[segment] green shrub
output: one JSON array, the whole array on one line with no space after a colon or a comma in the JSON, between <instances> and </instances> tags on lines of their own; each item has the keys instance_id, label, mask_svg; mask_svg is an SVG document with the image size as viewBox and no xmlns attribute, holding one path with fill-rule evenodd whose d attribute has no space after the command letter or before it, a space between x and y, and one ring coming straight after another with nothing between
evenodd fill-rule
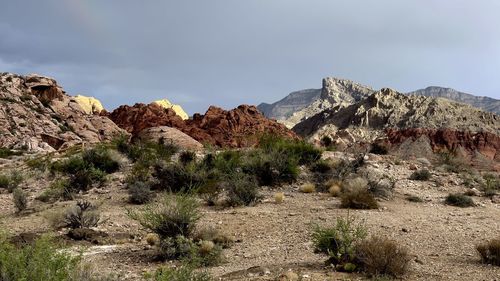
<instances>
[{"instance_id":1,"label":"green shrub","mask_svg":"<svg viewBox=\"0 0 500 281\"><path fill-rule=\"evenodd\" d=\"M311 165L310 170L315 173L323 174L330 173L333 169L332 170L332 165L329 161L323 160L319 160Z\"/></svg>"},{"instance_id":2,"label":"green shrub","mask_svg":"<svg viewBox=\"0 0 500 281\"><path fill-rule=\"evenodd\" d=\"M13 199L14 204L17 211L18 212L20 212L26 209L28 205L27 196L25 192L21 189L19 188L15 188L12 193Z\"/></svg>"},{"instance_id":3,"label":"green shrub","mask_svg":"<svg viewBox=\"0 0 500 281\"><path fill-rule=\"evenodd\" d=\"M341 208L360 209L378 209L379 207L378 203L373 195L367 189L363 188L356 188L358 189L353 189L342 193L340 197L341 197Z\"/></svg>"},{"instance_id":4,"label":"green shrub","mask_svg":"<svg viewBox=\"0 0 500 281\"><path fill-rule=\"evenodd\" d=\"M166 143L163 141L158 142L139 142L134 144L120 145L119 151L127 155L129 159L135 162L142 162L143 164L151 166L159 160L170 161L171 157L177 152L178 152L179 148L171 143Z\"/></svg>"},{"instance_id":5,"label":"green shrub","mask_svg":"<svg viewBox=\"0 0 500 281\"><path fill-rule=\"evenodd\" d=\"M420 170L413 172L411 176L410 175L410 180L426 181L430 179L431 178L431 174L428 170L424 169Z\"/></svg>"},{"instance_id":6,"label":"green shrub","mask_svg":"<svg viewBox=\"0 0 500 281\"><path fill-rule=\"evenodd\" d=\"M191 151L182 151L179 156L179 162L184 165L186 165L196 161L196 153L195 153Z\"/></svg>"},{"instance_id":7,"label":"green shrub","mask_svg":"<svg viewBox=\"0 0 500 281\"><path fill-rule=\"evenodd\" d=\"M9 174L0 174L0 188L2 188L6 189L10 192L17 188L24 179L20 172L16 171L13 171Z\"/></svg>"},{"instance_id":8,"label":"green shrub","mask_svg":"<svg viewBox=\"0 0 500 281\"><path fill-rule=\"evenodd\" d=\"M246 156L243 164L242 171L257 178L259 185L264 186L271 186L278 185L282 183L289 183L294 181L297 179L299 171L298 166L298 159L282 154L278 151L266 152L259 150L255 150Z\"/></svg>"},{"instance_id":9,"label":"green shrub","mask_svg":"<svg viewBox=\"0 0 500 281\"><path fill-rule=\"evenodd\" d=\"M498 177L492 174L487 174L483 175L483 182L481 186L481 188L486 196L490 197L496 195L500 189L500 181Z\"/></svg>"},{"instance_id":10,"label":"green shrub","mask_svg":"<svg viewBox=\"0 0 500 281\"><path fill-rule=\"evenodd\" d=\"M52 203L56 201L61 198L68 200L72 199L72 191L70 186L70 182L66 179L58 179L51 183L51 185L47 188L49 189L44 190L43 193L36 198L38 200L47 203Z\"/></svg>"},{"instance_id":11,"label":"green shrub","mask_svg":"<svg viewBox=\"0 0 500 281\"><path fill-rule=\"evenodd\" d=\"M242 205L247 206L255 203L262 198L259 194L257 184L254 178L248 175L238 173L233 175L231 179L225 184L227 189L228 195L228 205L233 206L240 206Z\"/></svg>"},{"instance_id":12,"label":"green shrub","mask_svg":"<svg viewBox=\"0 0 500 281\"><path fill-rule=\"evenodd\" d=\"M147 203L151 201L153 197L153 192L152 194L149 184L146 182L138 181L136 182L128 185L129 202L133 204L143 204Z\"/></svg>"},{"instance_id":13,"label":"green shrub","mask_svg":"<svg viewBox=\"0 0 500 281\"><path fill-rule=\"evenodd\" d=\"M100 221L100 216L95 206L93 206L90 202L86 201L79 201L76 205L72 207L67 210L64 216L64 225L72 229L96 227Z\"/></svg>"},{"instance_id":14,"label":"green shrub","mask_svg":"<svg viewBox=\"0 0 500 281\"><path fill-rule=\"evenodd\" d=\"M100 170L93 167L89 167L91 168L87 168L80 170L73 174L69 175L70 181L70 192L85 191L89 190L94 184L100 185L106 181L106 173Z\"/></svg>"},{"instance_id":15,"label":"green shrub","mask_svg":"<svg viewBox=\"0 0 500 281\"><path fill-rule=\"evenodd\" d=\"M395 241L375 236L363 241L356 246L356 259L362 268L362 270L371 276L386 275L384 276L400 277L406 274L411 259L407 249L398 245Z\"/></svg>"},{"instance_id":16,"label":"green shrub","mask_svg":"<svg viewBox=\"0 0 500 281\"><path fill-rule=\"evenodd\" d=\"M462 194L456 193L454 194L450 194L446 197L445 202L447 204L452 206L463 207L471 207L475 206L475 204L471 197Z\"/></svg>"},{"instance_id":17,"label":"green shrub","mask_svg":"<svg viewBox=\"0 0 500 281\"><path fill-rule=\"evenodd\" d=\"M373 143L370 148L370 153L381 155L387 155L388 153L388 147L385 145L378 143Z\"/></svg>"},{"instance_id":18,"label":"green shrub","mask_svg":"<svg viewBox=\"0 0 500 281\"><path fill-rule=\"evenodd\" d=\"M117 155L112 153L110 149L103 146L99 146L89 150L84 151L82 154L82 160L86 166L90 166L100 170L107 173L113 173L119 170L121 165L117 157Z\"/></svg>"},{"instance_id":19,"label":"green shrub","mask_svg":"<svg viewBox=\"0 0 500 281\"><path fill-rule=\"evenodd\" d=\"M20 151L14 151L8 148L0 147L0 158L7 158L11 156L18 155L22 155L22 152Z\"/></svg>"},{"instance_id":20,"label":"green shrub","mask_svg":"<svg viewBox=\"0 0 500 281\"><path fill-rule=\"evenodd\" d=\"M201 217L196 199L184 194L165 194L160 203L156 204L148 204L140 212L129 212L130 217L136 220L145 228L157 234L162 240L168 238L175 238L179 236L189 237L194 229L196 223Z\"/></svg>"},{"instance_id":21,"label":"green shrub","mask_svg":"<svg viewBox=\"0 0 500 281\"><path fill-rule=\"evenodd\" d=\"M407 196L406 199L408 201L418 203L424 202L424 201L421 197L413 195L409 195L411 196Z\"/></svg>"},{"instance_id":22,"label":"green shrub","mask_svg":"<svg viewBox=\"0 0 500 281\"><path fill-rule=\"evenodd\" d=\"M476 248L481 257L482 261L485 263L500 266L500 237L486 242L477 246Z\"/></svg>"},{"instance_id":23,"label":"green shrub","mask_svg":"<svg viewBox=\"0 0 500 281\"><path fill-rule=\"evenodd\" d=\"M156 164L153 168L154 170L152 175L155 180L152 188L158 190L163 190L175 193L180 192L188 192L196 189L203 185L206 178L203 170L198 169L197 165L191 164L187 165L175 164Z\"/></svg>"},{"instance_id":24,"label":"green shrub","mask_svg":"<svg viewBox=\"0 0 500 281\"><path fill-rule=\"evenodd\" d=\"M326 147L330 147L333 143L333 139L332 141L331 137L325 135L325 136L322 137L320 141L322 146Z\"/></svg>"},{"instance_id":25,"label":"green shrub","mask_svg":"<svg viewBox=\"0 0 500 281\"><path fill-rule=\"evenodd\" d=\"M312 234L312 238L315 249L315 252L329 255L328 263L341 266L355 262L355 255L356 245L367 236L366 228L361 224L356 223L355 220L349 217L346 218L338 217L335 225L331 227L324 227L316 226Z\"/></svg>"},{"instance_id":26,"label":"green shrub","mask_svg":"<svg viewBox=\"0 0 500 281\"><path fill-rule=\"evenodd\" d=\"M20 280L39 281L64 281L71 280L77 270L78 265L80 261L80 257L74 257L62 251L59 251L53 244L49 238L45 237L37 239L33 245L25 245L23 248L19 249L10 244L4 237L0 237L0 280L5 281L16 281Z\"/></svg>"},{"instance_id":27,"label":"green shrub","mask_svg":"<svg viewBox=\"0 0 500 281\"><path fill-rule=\"evenodd\" d=\"M258 147L262 149L266 153L277 153L281 155L285 158L293 158L298 160L298 164L301 165L310 164L320 159L322 152L311 144L310 144L303 140L299 140L286 138L274 135L267 135L260 138Z\"/></svg>"},{"instance_id":28,"label":"green shrub","mask_svg":"<svg viewBox=\"0 0 500 281\"><path fill-rule=\"evenodd\" d=\"M214 279L206 272L196 272L194 265L184 265L175 268L169 267L162 267L155 272L151 278L155 281L213 281Z\"/></svg>"}]
</instances>

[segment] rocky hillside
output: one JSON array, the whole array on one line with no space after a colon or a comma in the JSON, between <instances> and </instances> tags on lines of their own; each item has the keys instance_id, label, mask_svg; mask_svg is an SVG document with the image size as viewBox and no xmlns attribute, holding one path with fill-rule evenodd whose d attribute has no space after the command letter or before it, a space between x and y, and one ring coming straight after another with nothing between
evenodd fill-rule
<instances>
[{"instance_id":1,"label":"rocky hillside","mask_svg":"<svg viewBox=\"0 0 500 281\"><path fill-rule=\"evenodd\" d=\"M38 75L21 76L9 73L1 73L0 78L0 146L15 149L24 149L32 151L52 151L82 143L93 143L111 139L115 136L125 132L117 126L108 118L90 113L87 109L83 108L74 97L67 95L54 79Z\"/></svg>"},{"instance_id":2,"label":"rocky hillside","mask_svg":"<svg viewBox=\"0 0 500 281\"><path fill-rule=\"evenodd\" d=\"M288 95L284 98L272 104L264 103L259 104L257 107L267 118L275 119L279 121L283 121L290 117L294 113L301 110L320 98L322 90L320 89L307 89L293 92Z\"/></svg>"},{"instance_id":3,"label":"rocky hillside","mask_svg":"<svg viewBox=\"0 0 500 281\"><path fill-rule=\"evenodd\" d=\"M330 77L323 79L323 85L321 90L306 90L293 93L281 100L271 105L261 104L259 109L268 117L277 119L281 123L285 124L287 127L291 128L300 122L324 110L332 108L343 108L352 104L368 96L375 91L370 88L349 80Z\"/></svg>"},{"instance_id":4,"label":"rocky hillside","mask_svg":"<svg viewBox=\"0 0 500 281\"><path fill-rule=\"evenodd\" d=\"M188 115L180 105L176 104L172 104L169 100L165 99L161 99L163 100L159 100L152 102L164 108L171 109L180 117L184 120L188 119L189 117Z\"/></svg>"},{"instance_id":5,"label":"rocky hillside","mask_svg":"<svg viewBox=\"0 0 500 281\"><path fill-rule=\"evenodd\" d=\"M447 88L431 86L423 89L408 93L410 95L418 95L430 97L437 97L444 98L458 102L465 103L492 113L500 114L500 100L495 99L488 97L484 97L476 96L458 91L450 88Z\"/></svg>"},{"instance_id":6,"label":"rocky hillside","mask_svg":"<svg viewBox=\"0 0 500 281\"><path fill-rule=\"evenodd\" d=\"M176 128L190 136L199 142L222 147L245 147L255 144L260 134L271 133L293 138L297 136L289 129L273 120L268 119L261 114L255 106L241 105L237 108L227 111L217 107L211 106L204 115L198 114L194 114L193 118L188 120L182 120L171 108L164 108L154 103L149 104L136 104L133 106L121 106L110 113L109 117L119 126L129 132L134 136L139 136L142 131L148 128L163 126L167 126Z\"/></svg>"},{"instance_id":7,"label":"rocky hillside","mask_svg":"<svg viewBox=\"0 0 500 281\"><path fill-rule=\"evenodd\" d=\"M493 113L485 112L465 104L453 102L447 99L418 96L408 96L389 89L383 89L357 103L344 108L330 108L296 125L293 129L299 135L317 140L325 136L329 136L339 144L348 144L364 142L370 143L380 138L387 138L387 130L392 130L394 135L398 135L393 131L398 131L416 128L424 128L429 130L422 133L412 135L402 134L415 140L424 134L428 138L427 142L435 149L442 148L442 144L433 145L432 140L439 130L446 129L451 130L458 141L449 141L467 150L471 153L484 146L491 150L485 154L491 159L500 159L499 139L492 136L500 136L500 116ZM474 135L476 133L488 133L487 137ZM490 143L484 144L477 144L477 140L483 140ZM408 138L399 138L402 142ZM394 140L392 144L399 144ZM398 139L393 136L392 140Z\"/></svg>"}]
</instances>

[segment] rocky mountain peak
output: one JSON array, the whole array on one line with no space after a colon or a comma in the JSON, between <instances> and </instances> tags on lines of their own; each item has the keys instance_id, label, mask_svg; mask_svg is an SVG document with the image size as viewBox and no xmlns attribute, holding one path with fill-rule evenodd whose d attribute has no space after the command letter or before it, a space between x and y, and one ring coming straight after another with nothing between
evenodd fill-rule
<instances>
[{"instance_id":1,"label":"rocky mountain peak","mask_svg":"<svg viewBox=\"0 0 500 281\"><path fill-rule=\"evenodd\" d=\"M180 117L184 120L188 119L189 117L188 115L180 105L171 103L168 99L163 99L155 101L153 103L158 105L164 108L171 109Z\"/></svg>"}]
</instances>

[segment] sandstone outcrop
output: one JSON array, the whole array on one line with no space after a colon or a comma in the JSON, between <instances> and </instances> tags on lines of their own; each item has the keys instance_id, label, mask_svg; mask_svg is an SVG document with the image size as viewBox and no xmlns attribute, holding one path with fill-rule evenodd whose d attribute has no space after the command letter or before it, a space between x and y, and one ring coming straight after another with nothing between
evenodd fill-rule
<instances>
[{"instance_id":1,"label":"sandstone outcrop","mask_svg":"<svg viewBox=\"0 0 500 281\"><path fill-rule=\"evenodd\" d=\"M99 115L104 109L103 105L101 103L97 98L84 96L82 95L78 95L72 98L73 99L74 99L87 114L95 114Z\"/></svg>"},{"instance_id":2,"label":"sandstone outcrop","mask_svg":"<svg viewBox=\"0 0 500 281\"><path fill-rule=\"evenodd\" d=\"M172 104L169 100L165 99L161 99L163 100L159 100L152 102L164 108L171 109L180 117L184 120L188 119L189 117L187 113L185 112L181 106L176 104Z\"/></svg>"},{"instance_id":3,"label":"sandstone outcrop","mask_svg":"<svg viewBox=\"0 0 500 281\"><path fill-rule=\"evenodd\" d=\"M257 141L259 136L266 133L272 133L287 137L295 138L296 136L291 130L273 120L267 119L259 112L255 106L242 105L232 110L227 111L213 106L209 108L204 115L199 114L195 114L192 119L187 120L183 120L171 109L167 109L154 104L136 104L133 106L120 106L108 115L117 125L131 133L135 136L139 135L144 129L162 126L167 126L176 128L190 136L201 143L213 145L221 147L244 147L254 145Z\"/></svg>"},{"instance_id":4,"label":"sandstone outcrop","mask_svg":"<svg viewBox=\"0 0 500 281\"><path fill-rule=\"evenodd\" d=\"M157 127L153 127L142 130L138 135L137 138L144 141L152 141L157 142L162 141L166 143L171 143L183 149L190 150L199 150L203 149L203 145L188 135L179 130L175 128L164 126Z\"/></svg>"},{"instance_id":5,"label":"sandstone outcrop","mask_svg":"<svg viewBox=\"0 0 500 281\"><path fill-rule=\"evenodd\" d=\"M82 143L93 143L110 140L117 135L125 132L106 117L95 115L90 115L71 97L67 95L54 79L34 74L25 76L8 73L1 73L0 78L0 147L7 147L15 149L24 149L34 151L52 151Z\"/></svg>"}]
</instances>

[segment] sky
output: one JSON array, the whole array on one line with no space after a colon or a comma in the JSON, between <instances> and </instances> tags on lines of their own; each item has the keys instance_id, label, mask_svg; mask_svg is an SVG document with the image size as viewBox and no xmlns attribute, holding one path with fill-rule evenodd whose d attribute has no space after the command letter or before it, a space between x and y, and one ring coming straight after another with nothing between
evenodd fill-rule
<instances>
[{"instance_id":1,"label":"sky","mask_svg":"<svg viewBox=\"0 0 500 281\"><path fill-rule=\"evenodd\" d=\"M376 88L389 87L403 92L407 92L433 85L448 87L480 96L488 96L500 99L500 1L496 0L260 0L143 0L2 0L0 11L0 72L37 73L53 77L72 95L80 94L97 97L109 111L122 104L146 103L164 98L181 105L188 113L205 112L210 104L229 109L238 105L277 101L296 89L321 88L321 79L330 76L348 79Z\"/></svg>"}]
</instances>

